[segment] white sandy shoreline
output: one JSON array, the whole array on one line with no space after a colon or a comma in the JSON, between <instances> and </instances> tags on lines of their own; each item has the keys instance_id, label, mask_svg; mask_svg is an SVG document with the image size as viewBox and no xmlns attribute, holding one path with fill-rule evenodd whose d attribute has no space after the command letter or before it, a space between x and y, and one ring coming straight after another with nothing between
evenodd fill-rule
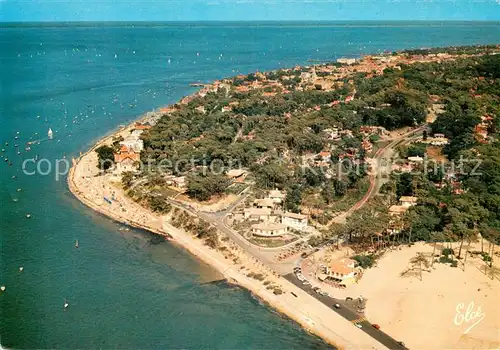
<instances>
[{"instance_id":1,"label":"white sandy shoreline","mask_svg":"<svg viewBox=\"0 0 500 350\"><path fill-rule=\"evenodd\" d=\"M262 272L264 268L262 264L254 261L243 252L237 253L239 258L246 263L240 265L236 264L191 235L172 226L162 218L152 213L126 197L122 190L113 188L122 205L127 208L127 212L101 204L102 192L97 193L95 189L104 185L100 183L98 177L89 176L88 171L97 171L96 163L97 157L94 150L101 145L109 142L113 136L125 131L137 121L129 125L107 134L85 153L75 160L68 174L68 186L73 195L88 207L118 222L137 228L144 229L172 240L176 244L221 273L228 282L245 288L275 310L298 323L304 328L337 348L346 349L385 349L386 347L368 335L313 297L283 278L268 272L270 281L279 284L284 293L280 295L276 295L259 281L250 278L244 273L242 265L247 269ZM132 210L138 218L130 214ZM298 297L292 296L291 291Z\"/></svg>"}]
</instances>

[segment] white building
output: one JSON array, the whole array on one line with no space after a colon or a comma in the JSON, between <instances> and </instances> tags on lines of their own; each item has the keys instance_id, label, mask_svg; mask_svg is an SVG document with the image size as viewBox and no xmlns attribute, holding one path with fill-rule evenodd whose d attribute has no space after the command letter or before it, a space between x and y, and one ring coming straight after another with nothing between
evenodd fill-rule
<instances>
[{"instance_id":1,"label":"white building","mask_svg":"<svg viewBox=\"0 0 500 350\"><path fill-rule=\"evenodd\" d=\"M122 141L121 140L120 145L123 145L137 153L140 153L144 148L144 144L143 140L139 139L138 138L131 135L126 138Z\"/></svg>"},{"instance_id":2,"label":"white building","mask_svg":"<svg viewBox=\"0 0 500 350\"><path fill-rule=\"evenodd\" d=\"M356 280L356 276L361 272L361 268L356 268L356 261L348 258L337 260L330 263L325 269L325 273L318 277L322 280L329 279L335 281L341 285L346 286L355 282Z\"/></svg>"},{"instance_id":3,"label":"white building","mask_svg":"<svg viewBox=\"0 0 500 350\"><path fill-rule=\"evenodd\" d=\"M350 65L354 64L356 63L356 59L354 58L339 58L338 60L337 58L337 63L345 64Z\"/></svg>"},{"instance_id":4,"label":"white building","mask_svg":"<svg viewBox=\"0 0 500 350\"><path fill-rule=\"evenodd\" d=\"M283 214L282 219L282 223L288 226L299 230L303 230L307 228L308 223L308 219L306 215L293 213L291 212L287 212Z\"/></svg>"},{"instance_id":5,"label":"white building","mask_svg":"<svg viewBox=\"0 0 500 350\"><path fill-rule=\"evenodd\" d=\"M252 225L251 229L254 236L265 237L279 237L283 235L287 232L287 226L280 223L260 223Z\"/></svg>"},{"instance_id":6,"label":"white building","mask_svg":"<svg viewBox=\"0 0 500 350\"><path fill-rule=\"evenodd\" d=\"M244 218L254 220L265 221L269 220L271 213L271 209L267 208L245 208L244 211Z\"/></svg>"},{"instance_id":7,"label":"white building","mask_svg":"<svg viewBox=\"0 0 500 350\"><path fill-rule=\"evenodd\" d=\"M407 207L413 206L417 204L418 198L413 196L401 196L399 200L402 206Z\"/></svg>"},{"instance_id":8,"label":"white building","mask_svg":"<svg viewBox=\"0 0 500 350\"><path fill-rule=\"evenodd\" d=\"M282 204L286 196L287 195L283 192L278 190L271 190L269 193L268 198L272 199L275 204Z\"/></svg>"},{"instance_id":9,"label":"white building","mask_svg":"<svg viewBox=\"0 0 500 350\"><path fill-rule=\"evenodd\" d=\"M275 203L274 202L271 198L265 198L263 199L257 199L253 202L253 206L259 208L270 208L270 209L274 208Z\"/></svg>"}]
</instances>

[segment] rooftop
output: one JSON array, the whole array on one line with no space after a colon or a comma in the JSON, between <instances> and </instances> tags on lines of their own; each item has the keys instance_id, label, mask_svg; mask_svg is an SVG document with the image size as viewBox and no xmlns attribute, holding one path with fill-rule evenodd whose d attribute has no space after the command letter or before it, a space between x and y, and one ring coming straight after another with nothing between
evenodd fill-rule
<instances>
[{"instance_id":1,"label":"rooftop","mask_svg":"<svg viewBox=\"0 0 500 350\"><path fill-rule=\"evenodd\" d=\"M270 231L281 230L286 229L287 226L280 223L271 223L267 222L269 223L260 223L252 225L251 228L253 229L265 231Z\"/></svg>"},{"instance_id":2,"label":"rooftop","mask_svg":"<svg viewBox=\"0 0 500 350\"><path fill-rule=\"evenodd\" d=\"M295 219L302 220L307 219L307 216L302 214L299 214L291 212L287 212L282 216Z\"/></svg>"},{"instance_id":3,"label":"rooftop","mask_svg":"<svg viewBox=\"0 0 500 350\"><path fill-rule=\"evenodd\" d=\"M405 213L408 209L408 207L399 205L392 205L389 209L389 213L400 214Z\"/></svg>"},{"instance_id":4,"label":"rooftop","mask_svg":"<svg viewBox=\"0 0 500 350\"><path fill-rule=\"evenodd\" d=\"M413 196L401 196L399 200L402 202L409 202L416 203L418 200L418 198Z\"/></svg>"},{"instance_id":5,"label":"rooftop","mask_svg":"<svg viewBox=\"0 0 500 350\"><path fill-rule=\"evenodd\" d=\"M249 214L250 215L270 215L271 213L271 209L267 208L246 208L245 207L244 212Z\"/></svg>"}]
</instances>

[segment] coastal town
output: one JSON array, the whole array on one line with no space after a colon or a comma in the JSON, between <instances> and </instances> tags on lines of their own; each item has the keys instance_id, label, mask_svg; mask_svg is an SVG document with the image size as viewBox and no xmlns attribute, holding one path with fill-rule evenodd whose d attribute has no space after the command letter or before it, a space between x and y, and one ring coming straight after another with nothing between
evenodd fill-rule
<instances>
[{"instance_id":1,"label":"coastal town","mask_svg":"<svg viewBox=\"0 0 500 350\"><path fill-rule=\"evenodd\" d=\"M490 46L408 51L339 59L335 62L241 75L201 85L199 90L176 103L149 114L98 142L91 150L74 160L68 181L71 191L85 204L121 222L163 235L221 272L229 282L241 285L312 333L338 348L496 348L500 345L497 295L500 291L500 249L498 194L492 184L498 182L496 150L498 146L498 74L500 47ZM471 301L488 311L482 323L469 332L453 322L458 304ZM465 157L481 161L483 174L480 178L469 176L476 164L458 162ZM486 199L474 197L479 190L492 194ZM459 74L472 83L461 85Z\"/></svg>"}]
</instances>

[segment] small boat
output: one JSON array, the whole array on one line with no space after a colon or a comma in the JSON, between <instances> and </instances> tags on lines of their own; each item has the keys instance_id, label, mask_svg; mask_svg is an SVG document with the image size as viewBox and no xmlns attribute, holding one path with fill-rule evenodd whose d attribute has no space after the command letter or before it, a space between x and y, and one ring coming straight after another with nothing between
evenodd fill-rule
<instances>
[{"instance_id":1,"label":"small boat","mask_svg":"<svg viewBox=\"0 0 500 350\"><path fill-rule=\"evenodd\" d=\"M68 308L69 304L65 298L64 303L64 307L63 305L64 309Z\"/></svg>"},{"instance_id":2,"label":"small boat","mask_svg":"<svg viewBox=\"0 0 500 350\"><path fill-rule=\"evenodd\" d=\"M23 189L19 188L18 187L17 192L21 192L22 190Z\"/></svg>"},{"instance_id":3,"label":"small boat","mask_svg":"<svg viewBox=\"0 0 500 350\"><path fill-rule=\"evenodd\" d=\"M53 137L53 132L51 128L49 128L48 133L49 134L47 134L49 139L52 139Z\"/></svg>"},{"instance_id":4,"label":"small boat","mask_svg":"<svg viewBox=\"0 0 500 350\"><path fill-rule=\"evenodd\" d=\"M26 218L31 218L31 214L26 214Z\"/></svg>"},{"instance_id":5,"label":"small boat","mask_svg":"<svg viewBox=\"0 0 500 350\"><path fill-rule=\"evenodd\" d=\"M6 290L6 287L5 286L1 286L0 289L2 292Z\"/></svg>"},{"instance_id":6,"label":"small boat","mask_svg":"<svg viewBox=\"0 0 500 350\"><path fill-rule=\"evenodd\" d=\"M77 239L75 243L75 248L79 248L79 243Z\"/></svg>"},{"instance_id":7,"label":"small boat","mask_svg":"<svg viewBox=\"0 0 500 350\"><path fill-rule=\"evenodd\" d=\"M21 272L25 269L22 267L23 266L19 267L19 271Z\"/></svg>"},{"instance_id":8,"label":"small boat","mask_svg":"<svg viewBox=\"0 0 500 350\"><path fill-rule=\"evenodd\" d=\"M19 200L17 198L13 198L13 202L17 202Z\"/></svg>"}]
</instances>

